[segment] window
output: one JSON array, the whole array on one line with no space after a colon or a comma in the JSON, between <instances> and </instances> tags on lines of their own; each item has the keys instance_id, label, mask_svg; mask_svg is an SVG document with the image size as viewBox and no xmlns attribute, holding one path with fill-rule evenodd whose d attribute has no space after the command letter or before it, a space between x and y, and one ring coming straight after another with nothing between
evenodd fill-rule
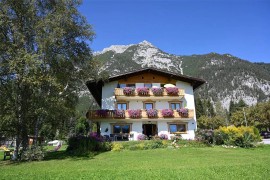
<instances>
[{"instance_id":1,"label":"window","mask_svg":"<svg viewBox=\"0 0 270 180\"><path fill-rule=\"evenodd\" d=\"M131 87L135 88L135 84L118 84L118 88Z\"/></svg>"},{"instance_id":2,"label":"window","mask_svg":"<svg viewBox=\"0 0 270 180\"><path fill-rule=\"evenodd\" d=\"M128 103L117 103L117 109L122 110L127 110L128 109L127 104Z\"/></svg>"},{"instance_id":3,"label":"window","mask_svg":"<svg viewBox=\"0 0 270 180\"><path fill-rule=\"evenodd\" d=\"M119 88L123 88L126 87L126 84L119 84Z\"/></svg>"},{"instance_id":4,"label":"window","mask_svg":"<svg viewBox=\"0 0 270 180\"><path fill-rule=\"evenodd\" d=\"M144 86L145 87L151 88L152 86L152 84L150 83L145 83Z\"/></svg>"},{"instance_id":5,"label":"window","mask_svg":"<svg viewBox=\"0 0 270 180\"><path fill-rule=\"evenodd\" d=\"M187 124L180 124L176 123L173 123L169 124L169 131L171 134L176 133L185 133L187 130Z\"/></svg>"},{"instance_id":6,"label":"window","mask_svg":"<svg viewBox=\"0 0 270 180\"><path fill-rule=\"evenodd\" d=\"M113 132L114 134L125 133L130 133L131 125L129 124L116 124L111 126L113 127L112 130L113 128Z\"/></svg>"},{"instance_id":7,"label":"window","mask_svg":"<svg viewBox=\"0 0 270 180\"><path fill-rule=\"evenodd\" d=\"M144 109L148 110L149 109L154 109L154 102L144 102Z\"/></svg>"},{"instance_id":8,"label":"window","mask_svg":"<svg viewBox=\"0 0 270 180\"><path fill-rule=\"evenodd\" d=\"M136 87L135 84L126 84L126 87L131 87L135 88Z\"/></svg>"},{"instance_id":9,"label":"window","mask_svg":"<svg viewBox=\"0 0 270 180\"><path fill-rule=\"evenodd\" d=\"M182 106L182 102L170 102L170 108L174 110L176 109L180 109Z\"/></svg>"}]
</instances>

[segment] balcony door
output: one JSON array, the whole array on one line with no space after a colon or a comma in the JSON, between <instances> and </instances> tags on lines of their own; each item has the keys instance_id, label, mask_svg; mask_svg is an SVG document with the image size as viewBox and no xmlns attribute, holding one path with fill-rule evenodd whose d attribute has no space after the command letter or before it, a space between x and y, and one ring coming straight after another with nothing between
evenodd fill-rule
<instances>
[{"instance_id":1,"label":"balcony door","mask_svg":"<svg viewBox=\"0 0 270 180\"><path fill-rule=\"evenodd\" d=\"M155 124L143 124L143 134L149 137L155 136L157 133L157 125Z\"/></svg>"}]
</instances>

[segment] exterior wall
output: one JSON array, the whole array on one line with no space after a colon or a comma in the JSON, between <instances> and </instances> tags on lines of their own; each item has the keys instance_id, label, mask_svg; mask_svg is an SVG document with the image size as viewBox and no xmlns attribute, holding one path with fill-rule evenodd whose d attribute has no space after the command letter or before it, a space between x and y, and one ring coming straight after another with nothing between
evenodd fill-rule
<instances>
[{"instance_id":1,"label":"exterior wall","mask_svg":"<svg viewBox=\"0 0 270 180\"><path fill-rule=\"evenodd\" d=\"M141 135L143 130L142 127L142 122L141 121L139 122L133 122L132 127L132 131L130 132L134 134L134 140L139 140L137 138L140 133Z\"/></svg>"},{"instance_id":2,"label":"exterior wall","mask_svg":"<svg viewBox=\"0 0 270 180\"><path fill-rule=\"evenodd\" d=\"M170 121L158 121L152 120L152 122L157 122L158 133L159 137L161 134L165 134L168 136L169 140L173 135L168 132L168 122L172 122ZM137 121L135 122L129 122L127 123L131 123L131 131L130 133L134 134L134 138L131 140L137 140L138 135L141 134L142 134L143 130L142 128L143 122L141 121ZM181 134L182 138L185 139L194 139L195 135L194 131L195 127L195 121L189 121L187 127L188 125L187 129L188 129L187 133L185 133ZM112 134L111 123L118 123L116 122L100 122L100 129L101 135L108 135ZM109 131L105 132L105 131L107 127ZM121 124L120 122L119 124Z\"/></svg>"},{"instance_id":3,"label":"exterior wall","mask_svg":"<svg viewBox=\"0 0 270 180\"><path fill-rule=\"evenodd\" d=\"M112 110L115 109L115 105L114 102L115 104L114 90L117 86L118 82L116 81L112 81L114 82L110 82L104 85L102 89L102 107L100 108L104 109L108 109Z\"/></svg>"},{"instance_id":4,"label":"exterior wall","mask_svg":"<svg viewBox=\"0 0 270 180\"><path fill-rule=\"evenodd\" d=\"M115 81L105 84L102 89L102 109L111 109L109 110L115 109L115 104L116 100L114 94L114 90L119 82ZM193 91L193 87L188 83L183 82L179 81L176 81L176 87L184 89L186 95L182 98L178 97L174 100L179 100L183 101L183 106L186 108L195 110L194 96ZM197 127L196 122L196 117L195 114L193 119L185 121L187 124L187 133L181 135L185 139L194 139L195 135L194 131ZM168 122L173 122L170 120L154 120L153 118L152 122L156 122L158 130L158 135L165 134L170 138L174 134L169 134L168 129ZM142 133L143 129L142 130L143 120L139 121L139 120L134 121L130 120L126 120L127 123L131 123L131 131L134 135L134 140L137 140L137 136ZM108 135L112 134L111 123L117 123L109 121L109 122L100 122L101 135ZM148 100L147 98L144 100L129 100L129 109L143 109L143 102ZM169 102L161 99L156 101L155 102L155 109L162 109L169 108ZM136 87L144 87L144 83L136 83ZM160 87L160 83L152 83L153 87L154 86ZM105 130L107 127L109 131L105 132ZM180 120L176 122L185 122Z\"/></svg>"},{"instance_id":5,"label":"exterior wall","mask_svg":"<svg viewBox=\"0 0 270 180\"><path fill-rule=\"evenodd\" d=\"M102 136L107 135L113 134L112 133L111 126L109 122L101 122L100 125L100 131ZM105 131L107 127L108 129L108 130L106 133Z\"/></svg>"}]
</instances>

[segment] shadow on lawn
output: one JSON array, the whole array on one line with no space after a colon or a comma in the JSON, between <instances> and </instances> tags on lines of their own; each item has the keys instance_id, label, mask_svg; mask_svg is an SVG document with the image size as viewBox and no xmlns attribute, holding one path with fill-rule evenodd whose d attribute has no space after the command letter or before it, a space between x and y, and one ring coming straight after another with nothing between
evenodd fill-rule
<instances>
[{"instance_id":1,"label":"shadow on lawn","mask_svg":"<svg viewBox=\"0 0 270 180\"><path fill-rule=\"evenodd\" d=\"M94 157L103 152L92 152L85 154L76 155L68 153L66 150L63 150L59 151L47 151L43 160L42 161L58 160L62 160L67 159L74 161L81 160L89 160L94 159ZM22 163L29 163L29 161L18 161L14 161L9 159L3 160L3 158L0 153L0 166L11 165L18 165ZM31 162L39 162L37 161L30 161Z\"/></svg>"},{"instance_id":2,"label":"shadow on lawn","mask_svg":"<svg viewBox=\"0 0 270 180\"><path fill-rule=\"evenodd\" d=\"M94 159L95 156L103 152L93 152L82 154L77 155L66 152L68 151L62 150L64 151L47 152L45 157L44 160L44 161L57 160L69 159L72 160L85 160Z\"/></svg>"}]
</instances>

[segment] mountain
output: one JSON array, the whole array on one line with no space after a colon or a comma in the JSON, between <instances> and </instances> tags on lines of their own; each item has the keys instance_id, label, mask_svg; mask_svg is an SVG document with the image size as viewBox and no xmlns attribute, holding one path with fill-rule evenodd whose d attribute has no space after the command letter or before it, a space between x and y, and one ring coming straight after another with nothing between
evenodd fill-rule
<instances>
[{"instance_id":1,"label":"mountain","mask_svg":"<svg viewBox=\"0 0 270 180\"><path fill-rule=\"evenodd\" d=\"M196 96L205 99L210 99L214 103L219 101L222 103L223 107L228 109L230 101L238 102L242 98L248 105L252 105L258 102L270 100L270 64L262 63L252 63L229 54L222 54L212 53L200 55L183 56L170 54L163 51L153 45L150 42L144 41L138 44L122 45L113 45L99 52L94 53L96 59L102 63L102 67L100 71L106 71L113 75L129 71L146 67L152 67L191 76L205 79L208 83L196 90Z\"/></svg>"}]
</instances>

